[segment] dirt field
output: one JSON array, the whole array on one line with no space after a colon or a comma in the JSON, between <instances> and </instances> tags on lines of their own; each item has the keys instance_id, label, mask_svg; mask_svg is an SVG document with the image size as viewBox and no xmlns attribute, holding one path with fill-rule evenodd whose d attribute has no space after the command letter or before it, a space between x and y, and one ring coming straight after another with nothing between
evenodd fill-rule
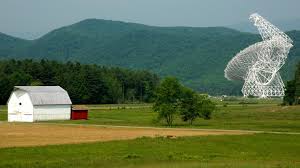
<instances>
[{"instance_id":1,"label":"dirt field","mask_svg":"<svg viewBox=\"0 0 300 168\"><path fill-rule=\"evenodd\" d=\"M128 139L133 139L144 136L150 137L163 136L174 138L181 136L194 136L217 135L231 135L250 134L251 132L242 131L208 130L177 129L142 128L116 127L85 126L77 125L65 125L43 124L33 124L11 123L0 123L0 148L10 147L31 146L38 146L54 144L66 144L83 143L99 141L123 140Z\"/></svg>"}]
</instances>

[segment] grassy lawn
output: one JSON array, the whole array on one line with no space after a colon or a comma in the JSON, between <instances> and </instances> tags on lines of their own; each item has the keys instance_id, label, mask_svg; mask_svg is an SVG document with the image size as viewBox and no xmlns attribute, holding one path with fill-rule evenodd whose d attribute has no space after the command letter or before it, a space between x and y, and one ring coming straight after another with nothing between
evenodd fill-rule
<instances>
[{"instance_id":1,"label":"grassy lawn","mask_svg":"<svg viewBox=\"0 0 300 168\"><path fill-rule=\"evenodd\" d=\"M212 119L210 120L197 119L192 127L188 123L182 122L179 117L176 119L174 127L210 128L225 129L261 130L268 131L279 131L300 132L300 106L280 106L277 104L268 103L262 104L244 104L234 103L226 106L218 105L218 110L213 115ZM89 120L69 121L50 121L57 123L87 124L114 125L145 126L164 127L165 123L156 121L157 113L153 112L150 104L136 104L134 105L89 105ZM6 120L7 117L6 106L0 106L0 120Z\"/></svg>"},{"instance_id":2,"label":"grassy lawn","mask_svg":"<svg viewBox=\"0 0 300 168\"><path fill-rule=\"evenodd\" d=\"M59 145L42 147L8 148L0 149L0 159L1 157L0 167L10 168L25 167L65 167L140 167L185 167L243 167L247 168L258 167L300 167L300 135L255 134L251 135L188 137L174 139L162 138L141 138L133 140L104 142L100 143L69 145Z\"/></svg>"},{"instance_id":3,"label":"grassy lawn","mask_svg":"<svg viewBox=\"0 0 300 168\"><path fill-rule=\"evenodd\" d=\"M174 127L182 127L205 128L232 129L257 130L272 131L281 131L300 132L300 106L279 106L276 104L253 104L249 105L234 104L225 106L219 106L219 108L213 115L212 119L210 120L197 119L192 127L188 123L182 122L179 117L176 119ZM132 108L128 107L124 109L123 107L109 109L101 107L97 108L94 104L89 113L89 120L71 121L59 121L59 123L93 124L110 125L120 125L143 126L153 126L158 127L165 126L165 122L157 122L156 119L157 113L153 112L152 108L150 107Z\"/></svg>"}]
</instances>

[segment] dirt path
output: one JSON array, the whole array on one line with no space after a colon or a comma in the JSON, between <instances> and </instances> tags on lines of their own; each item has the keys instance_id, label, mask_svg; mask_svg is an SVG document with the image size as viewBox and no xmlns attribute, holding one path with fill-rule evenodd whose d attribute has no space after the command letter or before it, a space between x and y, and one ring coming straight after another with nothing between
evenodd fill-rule
<instances>
[{"instance_id":1,"label":"dirt path","mask_svg":"<svg viewBox=\"0 0 300 168\"><path fill-rule=\"evenodd\" d=\"M132 127L112 126L94 126L72 125L39 124L8 123L0 123L0 148L8 147L31 146L38 146L54 144L66 144L83 143L101 141L122 140L129 139L133 139L145 136L149 137L164 136L172 138L175 138L179 136L194 136L217 135L232 135L251 134L256 132L248 131L222 130L208 130L186 129L178 129L137 127L137 128Z\"/></svg>"}]
</instances>

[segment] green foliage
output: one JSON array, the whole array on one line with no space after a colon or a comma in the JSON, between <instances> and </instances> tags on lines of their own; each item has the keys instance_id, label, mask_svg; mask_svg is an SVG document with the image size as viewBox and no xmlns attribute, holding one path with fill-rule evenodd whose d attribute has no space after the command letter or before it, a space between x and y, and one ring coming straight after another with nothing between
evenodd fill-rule
<instances>
[{"instance_id":1,"label":"green foliage","mask_svg":"<svg viewBox=\"0 0 300 168\"><path fill-rule=\"evenodd\" d=\"M286 87L285 93L284 100L283 100L285 104L292 105L294 104L295 100L295 82L293 79L292 81L288 81Z\"/></svg>"},{"instance_id":2,"label":"green foliage","mask_svg":"<svg viewBox=\"0 0 300 168\"><path fill-rule=\"evenodd\" d=\"M193 121L197 118L200 117L201 110L200 98L194 91L188 88L183 88L183 95L180 102L180 114L183 121L189 121L189 122L192 126Z\"/></svg>"},{"instance_id":3,"label":"green foliage","mask_svg":"<svg viewBox=\"0 0 300 168\"><path fill-rule=\"evenodd\" d=\"M296 104L300 104L300 61L297 66L297 68L295 72L295 75L293 80L287 82L286 90L285 91L284 104L288 104L291 105Z\"/></svg>"},{"instance_id":4,"label":"green foliage","mask_svg":"<svg viewBox=\"0 0 300 168\"><path fill-rule=\"evenodd\" d=\"M242 49L262 39L257 34L244 33L231 29L220 27L201 28L183 27L171 27L165 28L148 26L137 24L93 19L89 19L78 23L55 30L36 40L28 41L15 38L0 34L0 59L14 58L19 59L27 58L57 60L66 62L69 61L77 61L81 63L118 66L139 69L143 69L150 70L162 76L176 76L183 84L196 90L214 95L230 94L239 95L242 86L242 82L236 82L228 81L224 77L224 70L229 60ZM287 33L294 41L294 45L282 71L284 80L292 79L295 63L300 60L300 42L299 44L300 31L292 31Z\"/></svg>"},{"instance_id":5,"label":"green foliage","mask_svg":"<svg viewBox=\"0 0 300 168\"><path fill-rule=\"evenodd\" d=\"M164 119L170 127L172 125L174 118L175 120L175 115L180 114L183 121L188 121L191 125L196 118L201 117L205 119L211 119L211 113L215 110L216 106L208 97L207 95L200 95L191 89L181 85L176 78L168 77L161 82L156 91L156 96L155 103L153 106L154 111L158 112L158 119Z\"/></svg>"},{"instance_id":6,"label":"green foliage","mask_svg":"<svg viewBox=\"0 0 300 168\"><path fill-rule=\"evenodd\" d=\"M179 102L181 98L182 88L182 86L176 78L170 77L166 77L161 83L158 87L156 91L156 97L155 102L153 106L154 111L158 112L158 119L164 119L168 125L169 126L171 126L174 120L176 113L178 112Z\"/></svg>"},{"instance_id":7,"label":"green foliage","mask_svg":"<svg viewBox=\"0 0 300 168\"><path fill-rule=\"evenodd\" d=\"M299 61L295 75L294 83L295 87L294 90L295 88L294 98L295 96L295 102L296 104L300 104L300 63Z\"/></svg>"},{"instance_id":8,"label":"green foliage","mask_svg":"<svg viewBox=\"0 0 300 168\"><path fill-rule=\"evenodd\" d=\"M4 61L3 59L0 63L0 104L5 104L14 86L21 85L34 85L32 86L41 85L59 85L68 91L73 103L78 104L115 103L123 102L134 99L137 99L142 102L148 102L153 101L154 91L159 81L158 76L147 71L133 70L129 70L120 68L106 67L94 65L85 65L78 63L66 62L68 63L59 63L55 61L42 60L38 62L31 60L26 60L20 61L10 60ZM123 96L130 94L130 97Z\"/></svg>"},{"instance_id":9,"label":"green foliage","mask_svg":"<svg viewBox=\"0 0 300 168\"><path fill-rule=\"evenodd\" d=\"M203 94L200 95L188 88L183 88L183 95L180 101L180 114L183 121L190 121L188 122L192 125L194 120L199 117L200 117L207 120L210 119L211 119L212 112L214 112L216 108L216 105L209 99L207 95L203 95Z\"/></svg>"},{"instance_id":10,"label":"green foliage","mask_svg":"<svg viewBox=\"0 0 300 168\"><path fill-rule=\"evenodd\" d=\"M200 115L201 113L200 117L204 118L206 120L211 119L212 111L213 113L216 109L216 104L209 99L207 95L199 95L198 102L199 100L200 108Z\"/></svg>"}]
</instances>

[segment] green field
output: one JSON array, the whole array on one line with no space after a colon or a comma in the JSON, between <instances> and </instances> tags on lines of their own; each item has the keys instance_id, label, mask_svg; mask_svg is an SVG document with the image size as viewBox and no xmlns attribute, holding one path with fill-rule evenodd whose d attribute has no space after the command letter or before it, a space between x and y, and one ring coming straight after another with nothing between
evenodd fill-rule
<instances>
[{"instance_id":1,"label":"green field","mask_svg":"<svg viewBox=\"0 0 300 168\"><path fill-rule=\"evenodd\" d=\"M300 134L295 134L296 132L300 133L300 106L281 106L276 102L270 102L247 104L241 104L238 102L223 102L218 104L218 110L213 113L212 120L197 119L193 126L183 122L177 117L174 127L187 127L200 128L254 130L288 132L294 132L290 134L263 133L251 135L237 135L193 137L185 137L173 139L163 138L141 138L133 140L104 142L70 145L53 145L41 147L4 148L0 149L0 167L109 167L140 167L144 168L161 167L229 167L243 167L247 168L258 167L300 167ZM88 105L89 109L89 120L71 121L53 121L50 123L83 124L112 125L146 126L165 127L165 123L155 121L157 113L153 112L150 104L137 104L133 105ZM0 120L6 120L7 116L6 106L0 106Z\"/></svg>"},{"instance_id":2,"label":"green field","mask_svg":"<svg viewBox=\"0 0 300 168\"><path fill-rule=\"evenodd\" d=\"M205 128L230 129L255 130L272 131L279 131L300 132L300 106L280 106L276 104L231 104L226 107L219 105L217 111L213 113L212 119L210 120L197 119L192 126L187 123L181 121L179 117L176 119L174 127L182 127ZM106 125L119 125L142 126L147 126L164 127L165 123L156 121L157 113L153 112L151 106L144 105L140 107L134 106L135 107L123 105L110 107L101 105L101 106L93 105L89 113L89 120L71 121L60 121L59 123L93 124Z\"/></svg>"},{"instance_id":3,"label":"green field","mask_svg":"<svg viewBox=\"0 0 300 168\"><path fill-rule=\"evenodd\" d=\"M197 119L192 126L187 123L181 121L178 117L175 122L174 127L182 127L223 129L259 130L262 131L279 131L300 132L300 106L280 106L280 105L272 103L256 104L248 104L230 103L225 107L220 103L216 112L214 112L211 120ZM166 127L165 122L158 122L156 119L157 113L153 112L150 104L134 104L130 105L89 105L89 120L67 121L50 121L56 123L85 124L110 125L143 126ZM0 106L0 120L6 120L7 118L6 106Z\"/></svg>"},{"instance_id":4,"label":"green field","mask_svg":"<svg viewBox=\"0 0 300 168\"><path fill-rule=\"evenodd\" d=\"M1 158L0 167L10 168L27 167L47 167L51 168L64 167L64 168L71 167L140 167L144 168L161 167L181 167L185 168L190 167L229 167L227 168L238 167L250 168L257 167L285 167L300 167L300 135L254 134L256 135L230 136L219 136L189 137L173 139L161 138L141 138L134 140L105 142L101 143L82 144L74 145L60 145L41 147L14 148L0 149L0 156Z\"/></svg>"}]
</instances>

